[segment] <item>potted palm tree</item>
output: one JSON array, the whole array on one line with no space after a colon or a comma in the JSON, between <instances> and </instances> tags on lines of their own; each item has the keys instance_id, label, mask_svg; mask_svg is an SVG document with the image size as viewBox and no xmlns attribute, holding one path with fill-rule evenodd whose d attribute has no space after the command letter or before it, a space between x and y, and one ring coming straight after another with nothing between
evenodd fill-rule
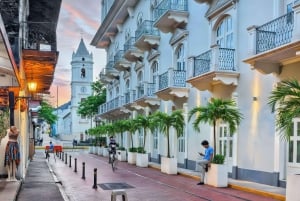
<instances>
[{"instance_id":1,"label":"potted palm tree","mask_svg":"<svg viewBox=\"0 0 300 201\"><path fill-rule=\"evenodd\" d=\"M294 136L293 129L294 124L293 119L300 116L300 112L299 108L300 102L300 95L299 93L300 89L300 85L298 81L292 79L290 80L285 80L281 81L275 89L271 93L268 104L272 107L272 112L277 112L276 119L276 130L281 134L281 139L287 142L291 142L290 139L293 134ZM293 200L298 195L298 191L300 184L300 174L287 174L286 196L286 200Z\"/></svg>"},{"instance_id":2,"label":"potted palm tree","mask_svg":"<svg viewBox=\"0 0 300 201\"><path fill-rule=\"evenodd\" d=\"M167 156L161 158L161 172L169 174L177 174L177 158L173 157L171 159L170 150L170 129L171 127L175 129L178 137L182 136L184 127L184 118L181 110L177 110L175 111L174 111L169 115L165 113L159 111L154 114L154 118L161 132L166 136L167 140Z\"/></svg>"},{"instance_id":3,"label":"potted palm tree","mask_svg":"<svg viewBox=\"0 0 300 201\"><path fill-rule=\"evenodd\" d=\"M114 123L114 124L116 128L116 132L119 132L121 136L121 140L120 147L118 147L117 152L117 157L119 161L127 161L127 155L126 150L123 144L123 133L127 131L128 129L127 120L120 120Z\"/></svg>"},{"instance_id":4,"label":"potted palm tree","mask_svg":"<svg viewBox=\"0 0 300 201\"><path fill-rule=\"evenodd\" d=\"M129 133L130 134L131 146L128 150L128 155L127 162L130 164L136 164L136 160L137 150L135 146L134 148L134 145L133 136L138 128L136 122L135 124L135 119L127 119L126 122L126 128L128 129L126 129Z\"/></svg>"},{"instance_id":5,"label":"potted palm tree","mask_svg":"<svg viewBox=\"0 0 300 201\"><path fill-rule=\"evenodd\" d=\"M135 120L134 120L137 127L137 129L139 129L143 130L144 136L144 140L142 146L141 146L137 149L136 164L137 166L142 167L148 167L148 154L146 150L145 149L147 135L147 131L150 130L151 132L154 128L153 119L151 115L147 116L142 115L138 115Z\"/></svg>"},{"instance_id":6,"label":"potted palm tree","mask_svg":"<svg viewBox=\"0 0 300 201\"><path fill-rule=\"evenodd\" d=\"M190 121L192 116L197 116L193 122L193 127L196 131L200 132L199 124L203 122L204 123L208 123L213 126L213 138L214 152L214 156L216 156L216 128L218 121L222 120L225 123L229 123L229 129L231 133L235 133L235 132L243 117L236 106L236 103L232 100L225 100L216 98L212 98L210 102L205 106L201 106L193 108L189 113L188 120ZM219 187L224 187L228 185L228 181L226 167L224 164L218 164L212 163L211 168L207 175L207 178L213 178L212 174L213 175L217 175L215 180L207 180L207 184ZM225 181L218 178L226 178ZM222 182L217 183L221 180Z\"/></svg>"}]
</instances>

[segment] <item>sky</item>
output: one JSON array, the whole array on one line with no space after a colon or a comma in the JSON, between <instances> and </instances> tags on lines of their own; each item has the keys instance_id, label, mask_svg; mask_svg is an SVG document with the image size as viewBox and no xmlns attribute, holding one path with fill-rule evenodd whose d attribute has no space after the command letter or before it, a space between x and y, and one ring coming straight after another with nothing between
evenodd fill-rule
<instances>
[{"instance_id":1,"label":"sky","mask_svg":"<svg viewBox=\"0 0 300 201\"><path fill-rule=\"evenodd\" d=\"M59 52L59 56L55 71L53 82L50 89L50 96L49 100L54 106L54 107L62 105L70 100L71 90L70 84L71 78L71 65L72 53L76 51L79 45L81 37L83 39L88 50L88 51L93 53L94 63L94 82L99 77L99 73L106 63L105 51L90 45L93 38L100 25L100 5L101 5L100 1L94 0L62 0L62 3L57 28L57 48Z\"/></svg>"}]
</instances>

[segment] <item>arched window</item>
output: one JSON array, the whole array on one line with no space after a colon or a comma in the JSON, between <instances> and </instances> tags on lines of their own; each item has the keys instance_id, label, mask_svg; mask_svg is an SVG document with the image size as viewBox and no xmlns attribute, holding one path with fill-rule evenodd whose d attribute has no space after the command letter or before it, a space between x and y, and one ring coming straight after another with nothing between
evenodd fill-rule
<instances>
[{"instance_id":1,"label":"arched window","mask_svg":"<svg viewBox=\"0 0 300 201\"><path fill-rule=\"evenodd\" d=\"M216 30L216 43L222 48L228 48L233 49L233 34L232 19L229 15L228 17L224 18L219 25Z\"/></svg>"},{"instance_id":2,"label":"arched window","mask_svg":"<svg viewBox=\"0 0 300 201\"><path fill-rule=\"evenodd\" d=\"M137 17L137 27L138 27L142 24L143 20L143 13L141 12L140 11Z\"/></svg>"},{"instance_id":3,"label":"arched window","mask_svg":"<svg viewBox=\"0 0 300 201\"><path fill-rule=\"evenodd\" d=\"M176 55L177 69L175 70L179 70L184 71L185 69L185 65L184 50L184 46L181 44L177 50Z\"/></svg>"}]
</instances>

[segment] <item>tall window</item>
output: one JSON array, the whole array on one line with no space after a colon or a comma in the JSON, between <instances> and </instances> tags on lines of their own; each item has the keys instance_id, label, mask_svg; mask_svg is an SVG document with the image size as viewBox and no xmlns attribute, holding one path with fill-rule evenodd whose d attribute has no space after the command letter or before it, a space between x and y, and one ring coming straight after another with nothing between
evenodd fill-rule
<instances>
[{"instance_id":1,"label":"tall window","mask_svg":"<svg viewBox=\"0 0 300 201\"><path fill-rule=\"evenodd\" d=\"M182 45L181 44L177 50L177 58L176 56L177 60L177 68L176 70L184 71L185 70L185 66L184 53L184 46Z\"/></svg>"},{"instance_id":2,"label":"tall window","mask_svg":"<svg viewBox=\"0 0 300 201\"><path fill-rule=\"evenodd\" d=\"M229 15L228 17L224 18L222 22L219 25L216 32L216 41L218 45L222 48L228 48L233 49L233 34L232 19Z\"/></svg>"},{"instance_id":3,"label":"tall window","mask_svg":"<svg viewBox=\"0 0 300 201\"><path fill-rule=\"evenodd\" d=\"M295 165L299 166L300 164L300 119L298 118L294 120L293 132L290 138L288 149L288 162L292 164L293 165Z\"/></svg>"},{"instance_id":4,"label":"tall window","mask_svg":"<svg viewBox=\"0 0 300 201\"><path fill-rule=\"evenodd\" d=\"M151 71L151 79L152 83L156 83L156 79L158 74L158 64L156 61L152 64Z\"/></svg>"},{"instance_id":5,"label":"tall window","mask_svg":"<svg viewBox=\"0 0 300 201\"><path fill-rule=\"evenodd\" d=\"M185 152L185 133L184 135L178 138L178 151L181 152Z\"/></svg>"},{"instance_id":6,"label":"tall window","mask_svg":"<svg viewBox=\"0 0 300 201\"><path fill-rule=\"evenodd\" d=\"M143 147L144 139L144 134L143 129L139 129L138 135L138 139L139 147Z\"/></svg>"},{"instance_id":7,"label":"tall window","mask_svg":"<svg viewBox=\"0 0 300 201\"><path fill-rule=\"evenodd\" d=\"M158 131L156 128L153 132L153 149L156 150L158 149Z\"/></svg>"},{"instance_id":8,"label":"tall window","mask_svg":"<svg viewBox=\"0 0 300 201\"><path fill-rule=\"evenodd\" d=\"M229 133L229 128L227 124L221 124L219 127L219 134L218 139L219 143L217 151L218 153L226 156L226 158L232 158L233 150L233 142L232 133Z\"/></svg>"}]
</instances>

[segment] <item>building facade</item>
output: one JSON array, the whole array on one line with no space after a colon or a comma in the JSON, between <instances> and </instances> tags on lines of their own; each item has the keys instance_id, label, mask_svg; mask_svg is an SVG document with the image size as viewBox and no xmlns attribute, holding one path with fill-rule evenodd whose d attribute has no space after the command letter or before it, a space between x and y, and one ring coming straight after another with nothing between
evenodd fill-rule
<instances>
[{"instance_id":1,"label":"building facade","mask_svg":"<svg viewBox=\"0 0 300 201\"><path fill-rule=\"evenodd\" d=\"M185 117L185 131L183 136L178 138L173 131L171 138L171 155L178 158L178 167L195 169L198 152L202 150L200 142L206 138L213 145L213 128L207 124L201 124L200 134L192 128L192 122L187 119L188 113L192 108L205 105L212 97L235 100L244 118L235 133L230 133L227 123L217 122L217 153L225 154L228 173L231 178L252 181L277 186L284 186L287 173L300 173L300 147L297 140L300 136L296 134L292 145L281 140L275 127L275 116L268 104L268 98L273 87L281 80L291 76L299 79L299 35L299 1L285 0L243 0L136 0L116 1L102 0L102 22L93 39L91 44L107 51L107 64L100 74L100 80L107 85L107 102L99 107L99 117L109 122L127 118L133 118L139 114L148 115L158 110L169 113L177 109L182 109ZM157 131L147 136L146 148L152 162L160 163L160 157L166 155L166 138ZM139 146L144 134L139 132L134 138L135 146ZM129 135L122 142L129 147ZM298 120L295 120L295 133L298 129Z\"/></svg>"},{"instance_id":2,"label":"building facade","mask_svg":"<svg viewBox=\"0 0 300 201\"><path fill-rule=\"evenodd\" d=\"M75 139L80 140L85 140L86 136L85 134L87 129L91 128L93 120L90 118L80 116L77 112L80 102L92 95L92 90L91 85L93 82L93 57L92 53L89 53L82 38L77 49L72 55L71 67L72 71L71 78L71 101L65 104L58 108L57 112L59 117L57 124L58 126L57 130L58 130L57 134L59 135L62 140L71 140Z\"/></svg>"}]
</instances>

